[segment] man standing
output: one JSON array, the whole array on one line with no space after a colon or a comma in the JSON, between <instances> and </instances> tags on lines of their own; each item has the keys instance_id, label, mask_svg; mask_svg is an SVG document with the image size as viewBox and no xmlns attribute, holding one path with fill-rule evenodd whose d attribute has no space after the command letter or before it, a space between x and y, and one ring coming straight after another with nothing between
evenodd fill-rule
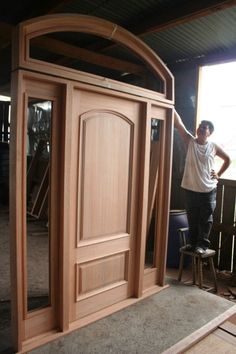
<instances>
[{"instance_id":1,"label":"man standing","mask_svg":"<svg viewBox=\"0 0 236 354\"><path fill-rule=\"evenodd\" d=\"M209 236L213 221L213 214L216 204L216 188L218 180L230 165L230 157L223 149L213 142L208 140L209 136L213 133L214 129L212 122L205 120L202 121L197 129L195 138L186 128L176 110L174 113L174 123L187 147L187 152L183 177L181 187L185 189L186 197L186 208L189 227L189 236L190 244L186 245L186 249L193 251L199 254L203 254L210 245ZM222 160L222 165L217 173L214 168L214 160L215 156L219 156Z\"/></svg>"}]
</instances>

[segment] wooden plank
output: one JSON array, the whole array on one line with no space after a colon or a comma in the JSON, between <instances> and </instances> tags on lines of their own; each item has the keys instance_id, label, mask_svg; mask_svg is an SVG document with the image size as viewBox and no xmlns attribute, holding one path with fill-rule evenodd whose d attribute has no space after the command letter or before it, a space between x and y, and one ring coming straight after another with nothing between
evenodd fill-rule
<instances>
[{"instance_id":1,"label":"wooden plank","mask_svg":"<svg viewBox=\"0 0 236 354\"><path fill-rule=\"evenodd\" d=\"M221 326L220 324L219 328L225 331L234 336L236 336L236 324L231 323L233 322L228 321L224 322Z\"/></svg>"},{"instance_id":2,"label":"wooden plank","mask_svg":"<svg viewBox=\"0 0 236 354\"><path fill-rule=\"evenodd\" d=\"M156 245L155 261L154 265L158 268L158 274L157 285L164 285L165 280L166 262L167 251L168 235L169 218L170 202L170 189L172 169L173 137L173 109L168 109L164 111L165 121L164 119L162 126L162 135L160 153L160 164L159 166L160 170L159 183L157 191L158 198L157 199L157 210L156 217L158 221L156 230L157 236L158 234ZM157 111L153 110L153 117L160 117Z\"/></svg>"},{"instance_id":3,"label":"wooden plank","mask_svg":"<svg viewBox=\"0 0 236 354\"><path fill-rule=\"evenodd\" d=\"M163 354L174 354L172 353L179 354L186 353L188 349L192 348L194 344L198 343L198 342L204 338L217 328L222 323L233 315L235 315L236 310L236 306L233 306L222 314L218 316L202 327L188 336L181 340L177 343L162 353ZM209 352L209 347L208 349L208 354Z\"/></svg>"},{"instance_id":4,"label":"wooden plank","mask_svg":"<svg viewBox=\"0 0 236 354\"><path fill-rule=\"evenodd\" d=\"M141 129L143 134L141 152L141 160L140 171L143 171L140 174L140 186L139 193L140 197L139 220L140 220L137 240L136 255L136 261L135 284L135 288L134 293L136 297L141 297L143 290L143 277L145 257L146 236L147 228L148 193L149 173L150 149L151 117L151 106L149 102L142 108L144 109L143 120Z\"/></svg>"},{"instance_id":5,"label":"wooden plank","mask_svg":"<svg viewBox=\"0 0 236 354\"><path fill-rule=\"evenodd\" d=\"M223 202L222 197L223 199L223 186L222 184L218 184L217 188L216 203L216 208L213 215L213 226L210 234L211 248L212 248L216 251L216 255L214 258L215 265L218 267L218 261L220 242L220 235L221 233L219 229L218 230L218 225L221 224Z\"/></svg>"},{"instance_id":6,"label":"wooden plank","mask_svg":"<svg viewBox=\"0 0 236 354\"><path fill-rule=\"evenodd\" d=\"M222 224L228 227L229 227L234 224L235 210L235 201L236 189L230 186L225 186L224 189L223 207ZM220 256L220 269L229 270L231 270L231 256L232 252L233 236L230 232L224 231L222 233L221 247Z\"/></svg>"},{"instance_id":7,"label":"wooden plank","mask_svg":"<svg viewBox=\"0 0 236 354\"><path fill-rule=\"evenodd\" d=\"M235 353L235 348L234 344L229 342L228 338L220 336L218 333L215 332L209 335L191 348L186 351L182 353L189 354L195 354L199 353L203 354L207 354L211 353L218 354L226 353L231 354Z\"/></svg>"},{"instance_id":8,"label":"wooden plank","mask_svg":"<svg viewBox=\"0 0 236 354\"><path fill-rule=\"evenodd\" d=\"M234 324L236 325L236 315L231 316L228 320L229 321Z\"/></svg>"},{"instance_id":9,"label":"wooden plank","mask_svg":"<svg viewBox=\"0 0 236 354\"><path fill-rule=\"evenodd\" d=\"M235 353L236 343L236 338L235 336L230 334L231 333L226 332L223 330L219 328L215 331L214 330L214 334L218 337L222 339L227 343L232 344L234 347L234 351Z\"/></svg>"},{"instance_id":10,"label":"wooden plank","mask_svg":"<svg viewBox=\"0 0 236 354\"><path fill-rule=\"evenodd\" d=\"M4 113L3 129L4 135L4 141L8 142L10 138L10 136L8 132L8 129L10 125L9 118L9 112L10 102L5 102Z\"/></svg>"}]
</instances>

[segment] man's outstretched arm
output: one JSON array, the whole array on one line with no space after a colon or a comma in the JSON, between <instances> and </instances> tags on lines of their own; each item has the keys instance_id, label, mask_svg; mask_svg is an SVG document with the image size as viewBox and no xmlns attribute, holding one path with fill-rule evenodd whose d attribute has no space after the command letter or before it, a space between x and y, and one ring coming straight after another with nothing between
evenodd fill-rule
<instances>
[{"instance_id":1,"label":"man's outstretched arm","mask_svg":"<svg viewBox=\"0 0 236 354\"><path fill-rule=\"evenodd\" d=\"M194 138L191 133L187 130L180 116L177 112L178 111L174 110L174 125L177 129L180 135L184 142L188 145L189 142L191 138Z\"/></svg>"}]
</instances>

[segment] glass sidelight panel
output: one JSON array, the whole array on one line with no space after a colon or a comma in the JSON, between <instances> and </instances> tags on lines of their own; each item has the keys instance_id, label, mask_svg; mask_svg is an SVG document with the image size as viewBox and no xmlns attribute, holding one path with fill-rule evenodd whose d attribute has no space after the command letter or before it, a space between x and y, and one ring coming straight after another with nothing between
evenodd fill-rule
<instances>
[{"instance_id":1,"label":"glass sidelight panel","mask_svg":"<svg viewBox=\"0 0 236 354\"><path fill-rule=\"evenodd\" d=\"M27 256L27 280L26 284L27 288L27 310L29 311L45 307L50 305L50 232L48 216L49 212L50 166L51 150L51 132L52 102L50 101L29 97L28 102L27 135L26 154L27 152L27 194L26 198L27 202L27 213L26 217L27 223L27 248L26 252Z\"/></svg>"},{"instance_id":2,"label":"glass sidelight panel","mask_svg":"<svg viewBox=\"0 0 236 354\"><path fill-rule=\"evenodd\" d=\"M149 181L148 203L147 224L146 244L145 265L146 268L153 267L154 265L155 250L156 234L156 222L157 224L156 215L156 208L158 193L158 179L160 162L161 140L161 129L162 121L152 117L151 122L150 149L150 158Z\"/></svg>"}]
</instances>

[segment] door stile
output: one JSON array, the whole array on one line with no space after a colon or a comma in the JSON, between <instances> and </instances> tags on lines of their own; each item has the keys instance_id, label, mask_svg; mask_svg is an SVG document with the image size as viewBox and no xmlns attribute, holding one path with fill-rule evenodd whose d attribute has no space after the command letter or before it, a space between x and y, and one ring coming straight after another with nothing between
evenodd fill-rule
<instances>
[{"instance_id":1,"label":"door stile","mask_svg":"<svg viewBox=\"0 0 236 354\"><path fill-rule=\"evenodd\" d=\"M59 308L60 316L59 320L60 330L65 331L69 329L69 312L70 290L70 244L69 237L72 233L71 212L72 208L70 192L72 173L71 166L72 166L71 162L72 138L71 140L73 126L72 125L72 89L73 85L68 81L65 86L63 98L65 97L63 101L64 123L64 137L63 135L64 147L61 159L64 161L62 175L64 177L62 182L63 198L62 204L63 206L61 218L63 219L63 235L61 242L59 257L61 261L59 263L61 280L60 285L60 290L61 298L59 302Z\"/></svg>"},{"instance_id":2,"label":"door stile","mask_svg":"<svg viewBox=\"0 0 236 354\"><path fill-rule=\"evenodd\" d=\"M18 72L14 72L12 75L12 89L11 126L11 135L12 137L10 143L10 189L10 234L11 240L10 244L11 262L11 297L12 329L13 345L17 350L21 350L24 333L22 324L23 318L23 302L24 304L23 294L24 278L23 280L24 268L23 242L22 238L25 232L22 216L24 203L23 192L25 189L23 181L24 181L24 169L22 165L23 161L22 154L24 150L23 147L23 135L24 129L22 93L22 75Z\"/></svg>"},{"instance_id":3,"label":"door stile","mask_svg":"<svg viewBox=\"0 0 236 354\"><path fill-rule=\"evenodd\" d=\"M139 227L137 236L136 251L136 269L134 291L134 297L141 297L143 292L143 276L145 257L146 237L147 221L148 199L149 168L150 144L150 137L151 127L150 123L151 119L151 106L150 102L146 102L143 106L142 128L141 131L143 135L142 140L141 157L140 176L139 189L139 193L140 197L139 202L140 207L138 221L139 219Z\"/></svg>"},{"instance_id":4,"label":"door stile","mask_svg":"<svg viewBox=\"0 0 236 354\"><path fill-rule=\"evenodd\" d=\"M154 221L155 219L155 225L153 237L153 253L152 266L144 269L144 275L143 290L144 292L155 286L164 286L165 264L162 260L166 245L165 241L167 237L167 232L168 232L166 224L168 221L165 216L166 211L168 214L169 202L169 192L171 191L164 188L168 176L170 165L168 167L165 161L171 148L167 147L171 142L167 133L169 116L168 115L168 107L161 107L152 103L150 109L149 120L148 124L152 126L152 119L157 119L161 124L160 132L158 140L160 144L159 149L159 155L157 163L158 173L157 186L154 193L155 199L155 206L153 216ZM153 178L150 174L151 172L151 167L149 170L148 179ZM146 237L150 237L148 233L148 229L146 227ZM150 216L146 214L146 216L150 224ZM146 238L147 242L149 238ZM148 243L146 245L148 248Z\"/></svg>"},{"instance_id":5,"label":"door stile","mask_svg":"<svg viewBox=\"0 0 236 354\"><path fill-rule=\"evenodd\" d=\"M164 167L165 169L164 163L166 151L165 149L166 147L166 119L162 120L162 128L161 137L160 158L159 173L158 180L158 184L156 194L156 206L156 210L155 217L157 221L156 223L155 232L156 237L155 244L154 261L154 265L157 269L157 275L156 279L160 277L161 259L161 255L163 251L162 243L163 235L163 223L165 223L164 218L164 212L165 196L163 188L164 184ZM160 284L158 280L157 279L157 283Z\"/></svg>"},{"instance_id":6,"label":"door stile","mask_svg":"<svg viewBox=\"0 0 236 354\"><path fill-rule=\"evenodd\" d=\"M158 234L159 236L157 240L157 252L155 260L159 264L158 269L157 279L159 286L163 286L165 281L166 259L167 254L168 232L169 219L170 197L171 184L172 164L172 158L173 136L173 127L174 123L173 116L173 108L167 108L166 113L166 117L164 127L164 138L162 152L163 155L161 160L162 162L162 177L161 188L162 198L158 201L161 202L161 215L159 215L160 220L162 220L161 224L161 228Z\"/></svg>"}]
</instances>

